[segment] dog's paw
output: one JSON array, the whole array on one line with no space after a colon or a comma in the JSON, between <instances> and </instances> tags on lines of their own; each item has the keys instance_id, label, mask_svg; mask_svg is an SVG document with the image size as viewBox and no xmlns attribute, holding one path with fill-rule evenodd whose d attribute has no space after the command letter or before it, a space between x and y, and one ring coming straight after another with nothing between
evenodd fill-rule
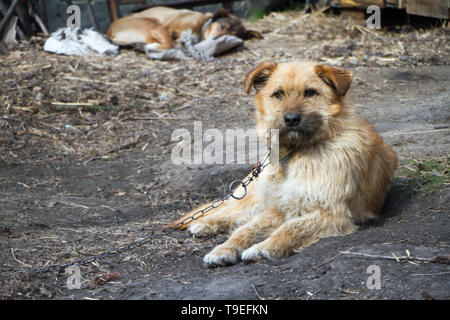
<instances>
[{"instance_id":1,"label":"dog's paw","mask_svg":"<svg viewBox=\"0 0 450 320\"><path fill-rule=\"evenodd\" d=\"M255 245L247 249L242 253L241 258L245 263L255 262L263 258L269 259L273 259L273 258L268 250L261 249L257 246L259 245Z\"/></svg>"},{"instance_id":2,"label":"dog's paw","mask_svg":"<svg viewBox=\"0 0 450 320\"><path fill-rule=\"evenodd\" d=\"M270 239L266 239L266 240L260 243L254 245L248 249L242 252L241 258L245 263L258 261L263 258L270 260L283 258L289 256L290 252L288 248L284 248Z\"/></svg>"},{"instance_id":3,"label":"dog's paw","mask_svg":"<svg viewBox=\"0 0 450 320\"><path fill-rule=\"evenodd\" d=\"M202 222L194 222L189 225L188 230L189 233L197 237L204 237L209 235L214 234L214 230L204 223Z\"/></svg>"},{"instance_id":4,"label":"dog's paw","mask_svg":"<svg viewBox=\"0 0 450 320\"><path fill-rule=\"evenodd\" d=\"M209 253L204 257L203 262L208 266L226 266L236 264L239 260L239 256L237 251L235 248L218 246Z\"/></svg>"}]
</instances>

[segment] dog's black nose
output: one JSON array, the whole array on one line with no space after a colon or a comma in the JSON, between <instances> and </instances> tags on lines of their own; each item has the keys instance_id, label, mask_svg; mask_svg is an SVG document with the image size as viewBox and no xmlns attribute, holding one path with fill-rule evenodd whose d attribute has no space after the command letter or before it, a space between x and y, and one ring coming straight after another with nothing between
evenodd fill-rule
<instances>
[{"instance_id":1,"label":"dog's black nose","mask_svg":"<svg viewBox=\"0 0 450 320\"><path fill-rule=\"evenodd\" d=\"M293 127L299 124L301 120L301 115L298 113L286 113L284 116L284 120L286 125L290 127Z\"/></svg>"}]
</instances>

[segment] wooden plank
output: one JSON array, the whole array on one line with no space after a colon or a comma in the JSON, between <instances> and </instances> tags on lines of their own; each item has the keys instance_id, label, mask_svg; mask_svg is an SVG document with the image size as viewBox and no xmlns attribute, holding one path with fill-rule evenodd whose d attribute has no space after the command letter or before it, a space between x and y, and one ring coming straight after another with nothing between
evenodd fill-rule
<instances>
[{"instance_id":1,"label":"wooden plank","mask_svg":"<svg viewBox=\"0 0 450 320\"><path fill-rule=\"evenodd\" d=\"M108 0L108 8L111 22L115 21L115 20L119 19L119 13L118 9L117 0Z\"/></svg>"},{"instance_id":2,"label":"wooden plank","mask_svg":"<svg viewBox=\"0 0 450 320\"><path fill-rule=\"evenodd\" d=\"M146 3L146 1L144 0L119 0L120 5L125 4L138 4L145 5Z\"/></svg>"},{"instance_id":3,"label":"wooden plank","mask_svg":"<svg viewBox=\"0 0 450 320\"><path fill-rule=\"evenodd\" d=\"M355 8L362 8L364 9L371 5L376 5L380 7L380 8L384 8L385 6L385 0L339 0L340 4L344 7Z\"/></svg>"},{"instance_id":4,"label":"wooden plank","mask_svg":"<svg viewBox=\"0 0 450 320\"><path fill-rule=\"evenodd\" d=\"M449 19L449 0L426 0L428 1L420 0L408 0L406 3L406 9L408 14L411 14L423 16L444 19Z\"/></svg>"},{"instance_id":5,"label":"wooden plank","mask_svg":"<svg viewBox=\"0 0 450 320\"><path fill-rule=\"evenodd\" d=\"M228 6L228 3L232 4L235 1L239 1L237 0L190 0L180 1L168 3L159 3L145 6L134 11L135 12L158 6L161 6L175 8L190 8L194 7L221 3L224 7Z\"/></svg>"}]
</instances>

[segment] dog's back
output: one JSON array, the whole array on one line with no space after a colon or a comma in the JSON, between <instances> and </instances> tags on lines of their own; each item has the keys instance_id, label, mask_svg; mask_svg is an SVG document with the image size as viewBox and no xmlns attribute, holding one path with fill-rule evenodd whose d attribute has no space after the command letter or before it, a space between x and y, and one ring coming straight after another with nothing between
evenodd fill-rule
<instances>
[{"instance_id":1,"label":"dog's back","mask_svg":"<svg viewBox=\"0 0 450 320\"><path fill-rule=\"evenodd\" d=\"M133 14L128 18L134 18L138 17L143 18L150 18L155 19L171 33L174 38L178 38L184 30L192 30L193 34L200 38L203 24L212 17L212 13L203 13L185 9L176 9L165 7L155 7Z\"/></svg>"}]
</instances>

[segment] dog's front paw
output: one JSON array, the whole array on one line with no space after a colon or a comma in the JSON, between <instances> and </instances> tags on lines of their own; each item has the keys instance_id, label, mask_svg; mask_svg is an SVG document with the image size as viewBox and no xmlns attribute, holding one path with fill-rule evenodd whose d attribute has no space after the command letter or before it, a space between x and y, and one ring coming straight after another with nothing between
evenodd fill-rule
<instances>
[{"instance_id":1,"label":"dog's front paw","mask_svg":"<svg viewBox=\"0 0 450 320\"><path fill-rule=\"evenodd\" d=\"M258 244L254 245L242 253L241 258L245 263L254 262L259 260L263 258L271 260L284 257L286 254L285 250L282 250L275 245L271 245L269 241L265 241Z\"/></svg>"},{"instance_id":2,"label":"dog's front paw","mask_svg":"<svg viewBox=\"0 0 450 320\"><path fill-rule=\"evenodd\" d=\"M246 263L254 262L260 260L261 258L272 259L271 254L267 251L262 250L256 245L255 245L244 251L243 252L241 256L241 259Z\"/></svg>"},{"instance_id":3,"label":"dog's front paw","mask_svg":"<svg viewBox=\"0 0 450 320\"><path fill-rule=\"evenodd\" d=\"M226 266L235 264L239 261L239 257L237 249L230 247L218 246L205 256L203 260L204 263L209 266Z\"/></svg>"},{"instance_id":4,"label":"dog's front paw","mask_svg":"<svg viewBox=\"0 0 450 320\"><path fill-rule=\"evenodd\" d=\"M214 230L211 227L204 223L199 221L200 222L194 222L189 225L188 230L189 233L197 237L205 237L209 235L214 234Z\"/></svg>"}]
</instances>

